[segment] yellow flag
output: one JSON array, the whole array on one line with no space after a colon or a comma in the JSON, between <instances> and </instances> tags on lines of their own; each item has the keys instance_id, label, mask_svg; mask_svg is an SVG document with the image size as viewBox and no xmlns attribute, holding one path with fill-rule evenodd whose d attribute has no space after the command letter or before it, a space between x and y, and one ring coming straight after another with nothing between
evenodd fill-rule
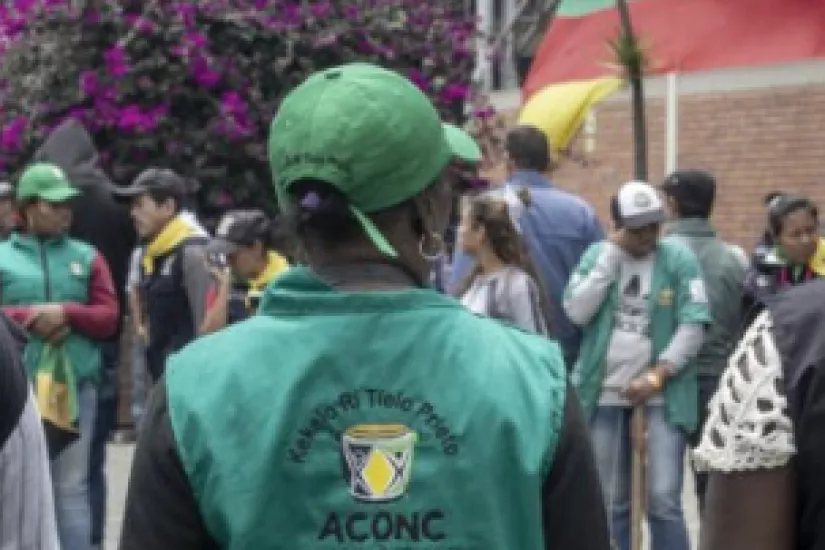
<instances>
[{"instance_id":1,"label":"yellow flag","mask_svg":"<svg viewBox=\"0 0 825 550\"><path fill-rule=\"evenodd\" d=\"M590 109L620 89L624 81L618 78L608 77L591 80L560 83L548 86L536 93L529 99L519 115L518 124L532 125L543 131L547 136L553 151L560 151L567 147L584 121Z\"/></svg>"}]
</instances>

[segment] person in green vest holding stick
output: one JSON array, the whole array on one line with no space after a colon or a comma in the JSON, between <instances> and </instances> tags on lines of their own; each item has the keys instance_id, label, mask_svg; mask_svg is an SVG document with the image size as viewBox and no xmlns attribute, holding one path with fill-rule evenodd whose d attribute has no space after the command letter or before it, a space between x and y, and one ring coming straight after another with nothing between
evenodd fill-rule
<instances>
[{"instance_id":1,"label":"person in green vest holding stick","mask_svg":"<svg viewBox=\"0 0 825 550\"><path fill-rule=\"evenodd\" d=\"M662 199L650 184L635 181L624 184L611 201L611 213L616 229L610 239L592 245L584 254L566 289L564 307L571 320L584 328L581 350L572 378L590 421L594 448L612 528L612 534L619 550L630 550L631 441L643 430L632 429L631 418L644 418L647 435L648 516L653 550L689 550L689 541L681 503L684 458L688 435L698 428L698 396L695 358L702 344L705 327L711 320L708 301L698 262L687 246L671 239L660 239L660 228L666 217Z\"/></svg>"},{"instance_id":2,"label":"person in green vest holding stick","mask_svg":"<svg viewBox=\"0 0 825 550\"><path fill-rule=\"evenodd\" d=\"M266 289L256 316L194 343L172 358L155 394L135 455L120 550L180 550L215 548L224 550L453 548L607 550L609 544L598 479L579 405L567 384L563 358L556 343L472 314L452 299L426 287L431 260L443 252L442 234L449 220L451 188L442 173L455 152L430 101L400 74L366 64L351 64L316 73L285 98L270 129L269 154L279 201L291 219L308 264L285 272Z\"/></svg>"}]
</instances>

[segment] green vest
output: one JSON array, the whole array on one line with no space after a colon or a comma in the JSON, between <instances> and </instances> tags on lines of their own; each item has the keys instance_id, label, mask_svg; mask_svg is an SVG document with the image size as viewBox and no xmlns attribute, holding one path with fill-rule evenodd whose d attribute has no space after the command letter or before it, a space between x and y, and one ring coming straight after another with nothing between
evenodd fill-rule
<instances>
[{"instance_id":1,"label":"green vest","mask_svg":"<svg viewBox=\"0 0 825 550\"><path fill-rule=\"evenodd\" d=\"M711 318L698 263L694 256L684 245L664 239L658 245L654 262L650 293L649 312L651 322L652 364L667 347L680 324L708 324ZM592 414L598 402L605 373L605 361L614 326L615 314L619 304L619 287L615 282L608 291L606 298L592 320L583 328L583 339L579 357L573 372L573 381L586 414ZM669 380L665 389L666 416L669 423L690 433L696 430L698 423L698 388L695 362L690 362L673 378ZM574 273L573 278L586 278L602 253L603 242L593 244L584 254Z\"/></svg>"},{"instance_id":2,"label":"green vest","mask_svg":"<svg viewBox=\"0 0 825 550\"><path fill-rule=\"evenodd\" d=\"M96 254L95 249L87 244L64 237L42 241L20 233L13 233L8 240L0 243L0 303L5 306L27 306L46 303L84 303L88 302L91 267ZM78 382L90 381L96 383L99 378L101 359L99 346L91 340L72 331L63 343L70 358ZM39 363L44 344L43 340L32 334L24 353L24 364L31 377Z\"/></svg>"},{"instance_id":3,"label":"green vest","mask_svg":"<svg viewBox=\"0 0 825 550\"><path fill-rule=\"evenodd\" d=\"M335 291L303 268L294 268L277 279L266 290L257 316L193 343L171 359L166 372L169 415L179 454L209 532L224 550L379 548L468 548L537 550L544 549L539 491L551 467L562 423L566 382L564 363L557 344L475 316L452 299L424 289L356 293Z\"/></svg>"},{"instance_id":4,"label":"green vest","mask_svg":"<svg viewBox=\"0 0 825 550\"><path fill-rule=\"evenodd\" d=\"M738 258L732 246L717 238L716 233L708 220L695 218L675 220L668 226L668 235L673 239L681 239L696 256L705 280L713 321L706 334L704 342L696 360L698 374L706 376L720 376L726 367L728 358L734 350L739 338L742 321L742 304L743 286L746 269L746 258Z\"/></svg>"}]
</instances>

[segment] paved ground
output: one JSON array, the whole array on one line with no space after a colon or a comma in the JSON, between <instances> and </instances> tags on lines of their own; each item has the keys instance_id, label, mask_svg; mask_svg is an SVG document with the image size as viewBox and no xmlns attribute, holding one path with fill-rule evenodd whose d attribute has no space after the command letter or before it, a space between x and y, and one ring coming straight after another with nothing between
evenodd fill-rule
<instances>
[{"instance_id":1,"label":"paved ground","mask_svg":"<svg viewBox=\"0 0 825 550\"><path fill-rule=\"evenodd\" d=\"M133 445L123 444L113 444L108 447L107 464L107 473L109 481L109 503L106 544L102 550L116 550L123 516L123 509L133 449ZM685 508L689 526L696 548L696 534L698 530L698 521L696 503L693 490L692 480L688 477L685 484Z\"/></svg>"}]
</instances>

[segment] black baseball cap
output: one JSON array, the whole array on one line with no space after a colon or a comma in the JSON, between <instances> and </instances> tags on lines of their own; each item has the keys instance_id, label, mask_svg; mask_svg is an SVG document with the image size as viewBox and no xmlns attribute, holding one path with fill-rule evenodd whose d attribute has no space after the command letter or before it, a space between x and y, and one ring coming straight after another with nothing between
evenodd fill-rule
<instances>
[{"instance_id":1,"label":"black baseball cap","mask_svg":"<svg viewBox=\"0 0 825 550\"><path fill-rule=\"evenodd\" d=\"M268 230L270 220L262 210L234 210L224 215L220 221L214 237L207 246L207 254L230 254L236 251L239 246L247 246L252 244L257 240L262 239Z\"/></svg>"},{"instance_id":2,"label":"black baseball cap","mask_svg":"<svg viewBox=\"0 0 825 550\"><path fill-rule=\"evenodd\" d=\"M161 168L148 168L140 173L133 181L131 185L123 187L119 187L115 186L112 191L116 197L124 199L131 199L155 190L162 190L170 193L178 197L182 198L188 195L189 187L184 179L171 169Z\"/></svg>"},{"instance_id":3,"label":"black baseball cap","mask_svg":"<svg viewBox=\"0 0 825 550\"><path fill-rule=\"evenodd\" d=\"M716 180L710 173L702 170L689 169L675 171L667 177L662 185L662 191L676 200L682 206L693 205L703 207L713 204L716 194Z\"/></svg>"}]
</instances>

